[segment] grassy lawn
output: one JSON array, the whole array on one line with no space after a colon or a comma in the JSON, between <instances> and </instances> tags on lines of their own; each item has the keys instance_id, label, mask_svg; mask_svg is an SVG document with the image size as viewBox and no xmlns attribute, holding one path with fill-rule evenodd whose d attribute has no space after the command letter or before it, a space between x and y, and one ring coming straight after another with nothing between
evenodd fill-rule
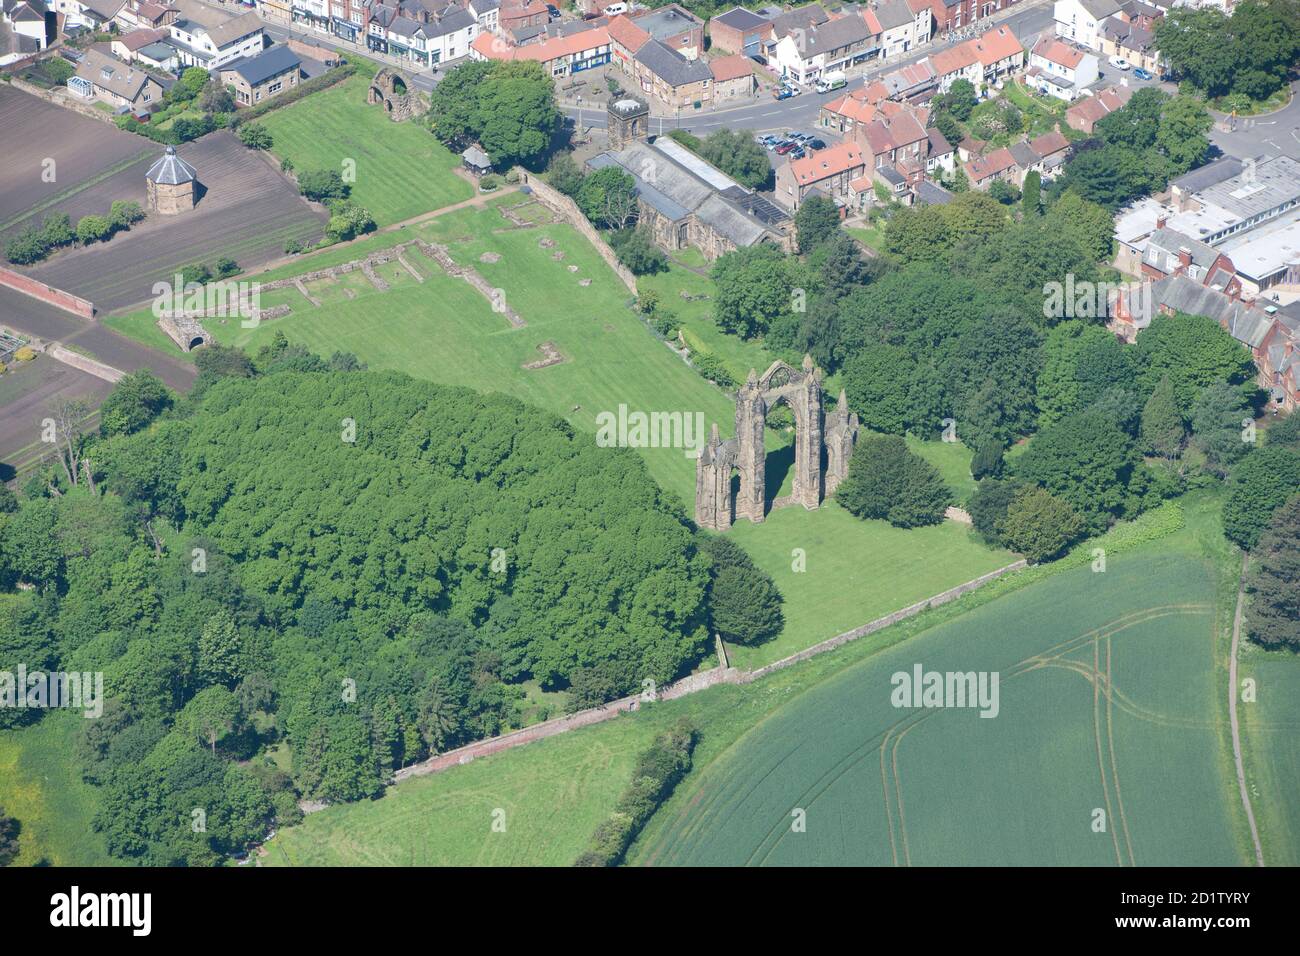
<instances>
[{"instance_id":1,"label":"grassy lawn","mask_svg":"<svg viewBox=\"0 0 1300 956\"><path fill-rule=\"evenodd\" d=\"M1029 90L1018 80L1005 85L1002 92L1004 97L1021 109L1030 137L1036 137L1052 131L1064 117L1067 106L1062 102Z\"/></svg>"},{"instance_id":2,"label":"grassy lawn","mask_svg":"<svg viewBox=\"0 0 1300 956\"><path fill-rule=\"evenodd\" d=\"M96 789L81 779L78 762L71 754L79 717L68 713L51 713L34 725L11 731L0 731L0 807L21 822L19 855L14 865L95 866L112 865L100 837L90 825L99 800Z\"/></svg>"},{"instance_id":3,"label":"grassy lawn","mask_svg":"<svg viewBox=\"0 0 1300 956\"><path fill-rule=\"evenodd\" d=\"M909 448L936 468L945 482L954 492L957 506L961 508L977 488L977 482L971 477L970 468L973 452L960 442L924 441L908 434L906 441Z\"/></svg>"},{"instance_id":4,"label":"grassy lawn","mask_svg":"<svg viewBox=\"0 0 1300 956\"><path fill-rule=\"evenodd\" d=\"M848 233L869 248L878 253L883 252L884 242L884 224L880 220L870 224L846 227L845 228Z\"/></svg>"},{"instance_id":5,"label":"grassy lawn","mask_svg":"<svg viewBox=\"0 0 1300 956\"><path fill-rule=\"evenodd\" d=\"M1238 116L1252 116L1274 112L1285 106L1290 101L1290 89L1288 84L1264 100L1243 99L1231 95L1217 98L1209 103L1212 108L1221 112L1230 113L1235 109Z\"/></svg>"},{"instance_id":6,"label":"grassy lawn","mask_svg":"<svg viewBox=\"0 0 1300 956\"><path fill-rule=\"evenodd\" d=\"M278 158L291 160L298 174L313 169L343 170L344 160L354 160L356 177L350 197L369 210L380 226L398 221L472 197L473 186L453 173L459 159L441 145L418 120L394 124L382 108L366 104L368 79L358 74L343 82L269 114L260 120L274 136L273 152Z\"/></svg>"},{"instance_id":7,"label":"grassy lawn","mask_svg":"<svg viewBox=\"0 0 1300 956\"><path fill-rule=\"evenodd\" d=\"M776 582L785 599L786 629L774 640L756 647L728 646L734 664L747 668L756 668L1015 561L1010 553L992 550L977 541L967 527L950 521L931 527L903 530L882 521L858 519L830 501L813 513L794 506L773 511L761 525L740 521L728 532ZM794 548L804 551L806 570L796 571Z\"/></svg>"}]
</instances>

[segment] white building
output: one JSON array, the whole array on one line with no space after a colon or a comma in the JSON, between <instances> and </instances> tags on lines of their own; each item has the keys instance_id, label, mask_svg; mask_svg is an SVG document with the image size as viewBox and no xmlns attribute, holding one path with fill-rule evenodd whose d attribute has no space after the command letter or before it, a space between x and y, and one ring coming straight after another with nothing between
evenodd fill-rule
<instances>
[{"instance_id":1,"label":"white building","mask_svg":"<svg viewBox=\"0 0 1300 956\"><path fill-rule=\"evenodd\" d=\"M1038 41L1030 52L1028 81L1042 92L1070 103L1099 79L1099 61L1097 56L1054 38L1045 36Z\"/></svg>"},{"instance_id":2,"label":"white building","mask_svg":"<svg viewBox=\"0 0 1300 956\"><path fill-rule=\"evenodd\" d=\"M1100 49L1101 22L1121 10L1116 0L1056 0L1054 7L1054 18L1057 36L1067 39L1091 49Z\"/></svg>"}]
</instances>

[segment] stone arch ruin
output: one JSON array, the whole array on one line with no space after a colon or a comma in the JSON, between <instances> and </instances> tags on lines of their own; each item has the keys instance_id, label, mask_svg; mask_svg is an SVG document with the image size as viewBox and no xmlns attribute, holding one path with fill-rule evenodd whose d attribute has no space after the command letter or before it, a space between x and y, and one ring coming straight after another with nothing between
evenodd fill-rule
<instances>
[{"instance_id":1,"label":"stone arch ruin","mask_svg":"<svg viewBox=\"0 0 1300 956\"><path fill-rule=\"evenodd\" d=\"M422 102L412 86L412 77L400 71L383 67L375 76L369 88L367 99L368 104L375 105L382 104L391 119L397 123L411 118L422 110Z\"/></svg>"},{"instance_id":2,"label":"stone arch ruin","mask_svg":"<svg viewBox=\"0 0 1300 956\"><path fill-rule=\"evenodd\" d=\"M841 391L838 406L828 422L823 415L822 373L806 354L800 370L780 361L774 362L761 377L753 369L736 397L735 437L722 442L715 422L708 442L697 461L695 521L700 527L725 532L738 517L761 523L766 514L766 458L764 431L767 414L781 404L790 408L795 421L795 457L792 495L773 502L773 507L796 504L810 510L818 508L824 496L830 496L847 474L859 426L857 415L849 413L845 392ZM739 472L739 492L732 496L732 470Z\"/></svg>"}]
</instances>

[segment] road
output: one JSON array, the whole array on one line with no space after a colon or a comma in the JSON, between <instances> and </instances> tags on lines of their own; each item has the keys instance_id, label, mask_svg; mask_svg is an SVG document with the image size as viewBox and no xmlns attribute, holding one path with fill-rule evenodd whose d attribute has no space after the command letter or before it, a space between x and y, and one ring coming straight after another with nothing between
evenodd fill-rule
<instances>
[{"instance_id":1,"label":"road","mask_svg":"<svg viewBox=\"0 0 1300 956\"><path fill-rule=\"evenodd\" d=\"M1292 83L1292 98L1286 106L1273 113L1257 117L1244 117L1237 120L1235 130L1227 131L1216 128L1209 133L1210 140L1225 153L1242 158L1266 153L1273 156L1286 155L1300 162L1300 82ZM1215 113L1215 119L1221 121L1227 119L1224 115Z\"/></svg>"}]
</instances>

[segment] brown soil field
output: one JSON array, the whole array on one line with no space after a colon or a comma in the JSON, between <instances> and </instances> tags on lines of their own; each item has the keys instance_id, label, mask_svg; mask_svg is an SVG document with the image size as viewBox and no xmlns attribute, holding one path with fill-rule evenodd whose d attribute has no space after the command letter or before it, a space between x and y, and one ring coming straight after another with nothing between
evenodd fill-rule
<instances>
[{"instance_id":1,"label":"brown soil field","mask_svg":"<svg viewBox=\"0 0 1300 956\"><path fill-rule=\"evenodd\" d=\"M94 409L113 388L109 383L44 355L39 355L28 363L15 363L12 369L0 377L0 481L10 480L14 470L22 467L49 449L39 445L43 420L58 401L81 398Z\"/></svg>"},{"instance_id":2,"label":"brown soil field","mask_svg":"<svg viewBox=\"0 0 1300 956\"><path fill-rule=\"evenodd\" d=\"M324 210L307 202L265 155L246 149L231 132L220 131L178 148L178 154L195 168L202 187L200 199L194 209L171 217L151 213L144 221L105 243L63 251L24 271L45 282L91 300L101 314L151 300L153 283L170 279L186 265L230 256L247 272L282 254L286 240L318 240L328 215ZM96 211L106 212L114 199L134 199L145 205L145 165L133 165L83 191L73 203L90 203ZM161 154L162 147L152 146L152 155Z\"/></svg>"},{"instance_id":3,"label":"brown soil field","mask_svg":"<svg viewBox=\"0 0 1300 956\"><path fill-rule=\"evenodd\" d=\"M44 213L57 209L72 214L74 225L79 216L92 212L106 212L111 199L102 208L80 210L82 193L93 190L94 181L134 160L144 164L162 149L150 141L60 107L32 95L0 83L0 128L3 132L5 162L0 165L0 233L8 233L39 221ZM46 158L54 160L54 182L42 181ZM139 191L143 199L143 176L147 164L138 169Z\"/></svg>"}]
</instances>

